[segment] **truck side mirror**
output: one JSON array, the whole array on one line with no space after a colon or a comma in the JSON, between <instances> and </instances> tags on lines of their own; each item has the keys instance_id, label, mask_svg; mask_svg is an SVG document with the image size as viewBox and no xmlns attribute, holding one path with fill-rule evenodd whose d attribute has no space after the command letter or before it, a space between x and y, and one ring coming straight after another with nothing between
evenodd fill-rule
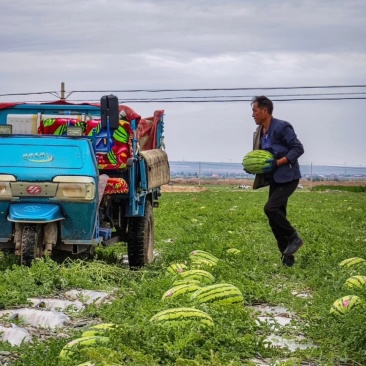
<instances>
[{"instance_id":1,"label":"truck side mirror","mask_svg":"<svg viewBox=\"0 0 366 366\"><path fill-rule=\"evenodd\" d=\"M112 95L102 96L100 105L101 111L101 127L104 129L108 128L107 127L107 120L109 117L109 125L110 129L117 129L119 126L119 109L118 100L117 96L110 94Z\"/></svg>"}]
</instances>

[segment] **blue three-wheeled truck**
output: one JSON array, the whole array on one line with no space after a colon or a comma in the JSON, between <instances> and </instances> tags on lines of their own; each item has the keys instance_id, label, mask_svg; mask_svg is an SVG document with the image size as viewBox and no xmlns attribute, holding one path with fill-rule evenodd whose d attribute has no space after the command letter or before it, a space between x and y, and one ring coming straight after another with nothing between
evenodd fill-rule
<instances>
[{"instance_id":1,"label":"blue three-wheeled truck","mask_svg":"<svg viewBox=\"0 0 366 366\"><path fill-rule=\"evenodd\" d=\"M30 265L33 259L62 252L72 255L83 253L91 254L96 245L106 245L120 241L126 242L130 268L145 266L152 261L154 254L154 224L153 207L157 207L161 186L170 181L169 164L163 141L163 110L155 111L153 117L143 118L132 109L119 103L115 95L106 95L96 104L74 104L61 100L50 103L0 103L0 250L13 252L19 256L21 264Z\"/></svg>"}]
</instances>

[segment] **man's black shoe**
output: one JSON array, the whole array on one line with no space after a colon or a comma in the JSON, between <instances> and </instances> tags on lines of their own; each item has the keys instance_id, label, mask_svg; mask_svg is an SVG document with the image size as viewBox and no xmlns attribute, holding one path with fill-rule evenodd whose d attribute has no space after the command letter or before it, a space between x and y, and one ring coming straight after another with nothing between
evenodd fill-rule
<instances>
[{"instance_id":1,"label":"man's black shoe","mask_svg":"<svg viewBox=\"0 0 366 366\"><path fill-rule=\"evenodd\" d=\"M288 236L288 241L289 243L287 247L284 251L283 254L286 256L288 256L292 254L295 254L303 244L303 240L298 236L297 232L296 232L289 237Z\"/></svg>"},{"instance_id":2,"label":"man's black shoe","mask_svg":"<svg viewBox=\"0 0 366 366\"><path fill-rule=\"evenodd\" d=\"M288 267L292 267L295 263L295 259L294 255L287 255L289 256L282 255L281 260L284 266Z\"/></svg>"}]
</instances>

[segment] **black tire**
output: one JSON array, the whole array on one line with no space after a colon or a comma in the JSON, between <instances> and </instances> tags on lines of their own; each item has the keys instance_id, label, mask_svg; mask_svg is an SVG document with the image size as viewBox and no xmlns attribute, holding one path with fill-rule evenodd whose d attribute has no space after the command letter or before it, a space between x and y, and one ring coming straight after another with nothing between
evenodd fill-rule
<instances>
[{"instance_id":1,"label":"black tire","mask_svg":"<svg viewBox=\"0 0 366 366\"><path fill-rule=\"evenodd\" d=\"M28 224L23 227L22 235L21 254L20 259L21 265L30 266L33 260L41 256L41 246L42 244L40 240L40 232L36 224Z\"/></svg>"},{"instance_id":2,"label":"black tire","mask_svg":"<svg viewBox=\"0 0 366 366\"><path fill-rule=\"evenodd\" d=\"M127 244L128 258L130 268L135 268L142 267L152 262L154 251L154 223L153 208L150 201L146 200L144 217L134 217L129 219L128 226Z\"/></svg>"}]
</instances>

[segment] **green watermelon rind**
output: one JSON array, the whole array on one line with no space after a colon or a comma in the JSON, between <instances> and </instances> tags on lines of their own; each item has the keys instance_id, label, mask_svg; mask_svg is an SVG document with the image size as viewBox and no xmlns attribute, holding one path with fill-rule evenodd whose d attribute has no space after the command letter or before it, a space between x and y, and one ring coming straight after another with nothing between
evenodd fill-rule
<instances>
[{"instance_id":1,"label":"green watermelon rind","mask_svg":"<svg viewBox=\"0 0 366 366\"><path fill-rule=\"evenodd\" d=\"M244 169L248 172L252 174L263 174L264 169L270 165L266 160L273 159L273 153L272 155L269 151L263 150L253 150L245 155L242 162Z\"/></svg>"},{"instance_id":2,"label":"green watermelon rind","mask_svg":"<svg viewBox=\"0 0 366 366\"><path fill-rule=\"evenodd\" d=\"M196 321L201 323L207 326L213 326L214 324L212 317L205 312L194 308L184 307L178 308L172 308L161 311L154 315L150 320L150 322L155 323L175 325L184 324L182 323Z\"/></svg>"},{"instance_id":3,"label":"green watermelon rind","mask_svg":"<svg viewBox=\"0 0 366 366\"><path fill-rule=\"evenodd\" d=\"M240 290L235 286L229 284L223 283L225 284L217 284L206 286L196 290L192 295L192 299L196 299L200 303L214 303L212 302L229 305L227 304L243 303L244 299L242 294Z\"/></svg>"},{"instance_id":4,"label":"green watermelon rind","mask_svg":"<svg viewBox=\"0 0 366 366\"><path fill-rule=\"evenodd\" d=\"M360 307L362 303L362 301L358 296L354 295L348 295L340 298L335 301L332 305L330 310L330 314L343 315L347 313L353 309L356 308Z\"/></svg>"}]
</instances>

